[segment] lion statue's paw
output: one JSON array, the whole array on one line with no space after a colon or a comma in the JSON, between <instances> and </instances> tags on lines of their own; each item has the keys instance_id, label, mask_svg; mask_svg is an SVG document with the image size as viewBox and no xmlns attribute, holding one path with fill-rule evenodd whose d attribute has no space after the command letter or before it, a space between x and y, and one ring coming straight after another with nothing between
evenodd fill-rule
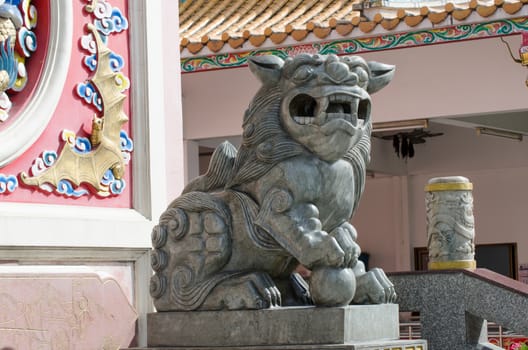
<instances>
[{"instance_id":1,"label":"lion statue's paw","mask_svg":"<svg viewBox=\"0 0 528 350\"><path fill-rule=\"evenodd\" d=\"M383 270L379 268L374 268L369 271L357 277L357 281L356 292L352 303L362 304L369 303L373 304L392 303L396 301L397 296L395 292L394 286L388 278Z\"/></svg>"},{"instance_id":2,"label":"lion statue's paw","mask_svg":"<svg viewBox=\"0 0 528 350\"><path fill-rule=\"evenodd\" d=\"M273 307L282 306L281 293L269 275L263 272L251 272L230 279L216 286L202 307L202 309L226 309L230 310L253 309L263 309Z\"/></svg>"}]
</instances>

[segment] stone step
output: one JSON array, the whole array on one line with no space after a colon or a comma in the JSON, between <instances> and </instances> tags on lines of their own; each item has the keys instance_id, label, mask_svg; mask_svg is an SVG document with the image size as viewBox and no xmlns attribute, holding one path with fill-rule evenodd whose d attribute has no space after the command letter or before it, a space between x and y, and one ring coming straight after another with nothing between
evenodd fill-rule
<instances>
[{"instance_id":1,"label":"stone step","mask_svg":"<svg viewBox=\"0 0 528 350\"><path fill-rule=\"evenodd\" d=\"M353 344L324 344L302 345L286 345L264 346L254 346L226 347L222 346L202 347L161 347L139 348L130 348L126 350L227 350L225 349L234 350L327 350L325 349L332 350L427 350L427 344L425 340L393 340L391 341L381 341L365 342Z\"/></svg>"}]
</instances>

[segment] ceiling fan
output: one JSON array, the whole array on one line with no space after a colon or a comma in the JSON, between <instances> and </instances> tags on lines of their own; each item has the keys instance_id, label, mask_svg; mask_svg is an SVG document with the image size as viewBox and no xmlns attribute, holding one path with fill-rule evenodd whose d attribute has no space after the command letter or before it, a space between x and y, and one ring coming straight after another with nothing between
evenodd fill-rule
<instances>
[{"instance_id":1,"label":"ceiling fan","mask_svg":"<svg viewBox=\"0 0 528 350\"><path fill-rule=\"evenodd\" d=\"M389 134L375 134L372 136L380 138L384 140L392 140L394 150L398 157L405 159L409 158L413 158L415 154L414 145L418 144L422 144L426 142L426 138L435 137L443 135L441 132L435 133L420 128L407 132L400 132Z\"/></svg>"}]
</instances>

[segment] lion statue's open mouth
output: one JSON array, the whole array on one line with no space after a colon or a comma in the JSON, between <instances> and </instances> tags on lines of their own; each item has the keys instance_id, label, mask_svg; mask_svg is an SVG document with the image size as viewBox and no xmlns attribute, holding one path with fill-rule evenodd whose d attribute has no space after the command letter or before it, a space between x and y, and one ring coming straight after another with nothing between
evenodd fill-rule
<instances>
[{"instance_id":1,"label":"lion statue's open mouth","mask_svg":"<svg viewBox=\"0 0 528 350\"><path fill-rule=\"evenodd\" d=\"M357 86L347 86L329 85L321 86L317 85L310 89L292 89L283 101L282 112L282 120L285 127L293 138L326 161L334 161L343 157L361 138L363 134L369 133L370 127L370 99L368 94L361 88Z\"/></svg>"},{"instance_id":2,"label":"lion statue's open mouth","mask_svg":"<svg viewBox=\"0 0 528 350\"><path fill-rule=\"evenodd\" d=\"M340 128L350 134L354 133L356 128L367 124L370 117L370 100L361 94L348 92L337 92L326 95L314 97L308 94L304 93L299 94L292 98L289 104L289 113L291 118L299 125L307 125L314 124L323 127L324 134L330 134Z\"/></svg>"},{"instance_id":3,"label":"lion statue's open mouth","mask_svg":"<svg viewBox=\"0 0 528 350\"><path fill-rule=\"evenodd\" d=\"M315 55L311 56L302 55L292 59L286 60L282 68L280 85L284 95L281 105L281 121L284 128L292 138L325 161L332 162L342 158L353 147L358 143L362 136L370 133L371 123L370 119L371 105L370 93L377 90L386 78L378 79L377 77L391 71L392 67L368 62L360 57L339 57L334 55L324 56Z\"/></svg>"}]
</instances>

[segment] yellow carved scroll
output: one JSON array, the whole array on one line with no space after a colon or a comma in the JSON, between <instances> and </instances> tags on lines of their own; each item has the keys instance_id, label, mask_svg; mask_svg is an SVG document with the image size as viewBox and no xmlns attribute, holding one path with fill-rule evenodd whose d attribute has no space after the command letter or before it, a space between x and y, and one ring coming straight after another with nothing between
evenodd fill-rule
<instances>
[{"instance_id":1,"label":"yellow carved scroll","mask_svg":"<svg viewBox=\"0 0 528 350\"><path fill-rule=\"evenodd\" d=\"M120 132L123 125L129 120L123 109L124 101L126 97L121 91L117 77L118 73L111 70L110 63L110 50L102 41L99 33L93 25L88 24L88 29L92 32L96 42L97 52L97 68L91 81L101 96L103 109L103 117L94 116L91 139L93 149L86 153L76 153L71 145L65 144L56 162L50 167L36 176L28 176L24 171L20 175L21 181L25 184L31 186L40 186L47 183L56 187L61 180L67 180L78 186L82 183L90 184L99 194L104 195L108 192L101 183L103 176L107 170L111 170L116 179L122 179L125 165L120 145Z\"/></svg>"}]
</instances>

